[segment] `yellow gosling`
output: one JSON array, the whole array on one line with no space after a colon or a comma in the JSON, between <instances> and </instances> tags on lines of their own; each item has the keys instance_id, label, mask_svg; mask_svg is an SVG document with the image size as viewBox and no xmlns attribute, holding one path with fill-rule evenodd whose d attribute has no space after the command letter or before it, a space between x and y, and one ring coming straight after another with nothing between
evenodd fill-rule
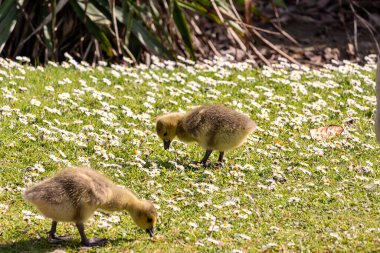
<instances>
[{"instance_id":1,"label":"yellow gosling","mask_svg":"<svg viewBox=\"0 0 380 253\"><path fill-rule=\"evenodd\" d=\"M220 165L223 161L224 152L231 149L238 147L243 144L249 134L253 132L256 128L256 124L248 116L223 106L219 105L204 105L196 108L185 113L169 113L157 117L156 130L159 137L163 140L165 149L168 149L172 140L177 136L182 142L196 142L207 151L200 163L205 165L213 150L220 151L218 161Z\"/></svg>"},{"instance_id":2,"label":"yellow gosling","mask_svg":"<svg viewBox=\"0 0 380 253\"><path fill-rule=\"evenodd\" d=\"M94 238L88 239L85 234L83 223L90 218L97 209L101 209L111 211L118 211L127 210L136 224L143 229L153 238L153 230L157 220L157 213L155 208L151 202L139 199L128 189L117 186L111 181L96 171L87 168L77 167L64 169L56 175L37 184L24 192L24 199L36 206L42 214L48 218L52 219L52 224L48 239L50 243L55 243L67 240L72 236L56 236L56 230L57 222L75 222L81 237L81 244L89 247L102 245L106 243L108 239L102 238Z\"/></svg>"}]
</instances>

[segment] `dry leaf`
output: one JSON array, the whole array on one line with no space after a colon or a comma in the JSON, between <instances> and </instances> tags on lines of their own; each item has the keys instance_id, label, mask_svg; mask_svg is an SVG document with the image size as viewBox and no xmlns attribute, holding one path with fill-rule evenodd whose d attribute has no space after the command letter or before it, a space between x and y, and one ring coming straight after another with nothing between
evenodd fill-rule
<instances>
[{"instance_id":1,"label":"dry leaf","mask_svg":"<svg viewBox=\"0 0 380 253\"><path fill-rule=\"evenodd\" d=\"M285 146L289 144L288 142L285 142L278 139L274 139L273 142L281 146Z\"/></svg>"},{"instance_id":2,"label":"dry leaf","mask_svg":"<svg viewBox=\"0 0 380 253\"><path fill-rule=\"evenodd\" d=\"M330 48L328 47L324 49L324 56L326 60L332 60L330 59L339 60L340 52L338 48Z\"/></svg>"},{"instance_id":3,"label":"dry leaf","mask_svg":"<svg viewBox=\"0 0 380 253\"><path fill-rule=\"evenodd\" d=\"M355 54L355 49L353 44L352 43L348 43L347 45L346 52L350 55L354 56Z\"/></svg>"},{"instance_id":4,"label":"dry leaf","mask_svg":"<svg viewBox=\"0 0 380 253\"><path fill-rule=\"evenodd\" d=\"M152 241L158 242L167 240L166 239L166 237L162 235L154 235L154 237L150 239L152 239Z\"/></svg>"},{"instance_id":5,"label":"dry leaf","mask_svg":"<svg viewBox=\"0 0 380 253\"><path fill-rule=\"evenodd\" d=\"M254 2L253 0L246 0L244 1L245 5L245 12L244 10L245 17L245 21L247 24L251 24L253 14Z\"/></svg>"},{"instance_id":6,"label":"dry leaf","mask_svg":"<svg viewBox=\"0 0 380 253\"><path fill-rule=\"evenodd\" d=\"M65 253L67 252L63 249L57 248L59 249L55 249L49 253Z\"/></svg>"},{"instance_id":7,"label":"dry leaf","mask_svg":"<svg viewBox=\"0 0 380 253\"><path fill-rule=\"evenodd\" d=\"M330 125L332 126L326 126L315 129L311 129L310 132L312 138L318 140L326 140L335 136L337 136L341 134L344 130L344 128L340 126Z\"/></svg>"}]
</instances>

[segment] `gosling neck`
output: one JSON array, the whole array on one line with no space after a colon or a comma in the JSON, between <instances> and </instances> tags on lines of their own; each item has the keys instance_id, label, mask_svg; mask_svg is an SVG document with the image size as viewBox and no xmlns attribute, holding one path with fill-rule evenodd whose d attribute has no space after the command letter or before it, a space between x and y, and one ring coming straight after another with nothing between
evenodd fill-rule
<instances>
[{"instance_id":1,"label":"gosling neck","mask_svg":"<svg viewBox=\"0 0 380 253\"><path fill-rule=\"evenodd\" d=\"M172 118L175 125L181 124L180 123L183 119L185 115L185 113L181 112L177 112L169 114L171 118Z\"/></svg>"},{"instance_id":2,"label":"gosling neck","mask_svg":"<svg viewBox=\"0 0 380 253\"><path fill-rule=\"evenodd\" d=\"M111 211L121 211L126 210L130 213L134 208L140 201L131 191L125 188L119 187L115 187L113 191L112 197L110 199L103 207L103 209Z\"/></svg>"},{"instance_id":3,"label":"gosling neck","mask_svg":"<svg viewBox=\"0 0 380 253\"><path fill-rule=\"evenodd\" d=\"M181 141L186 142L192 142L196 140L191 136L191 135L186 129L186 128L183 123L182 119L178 122L176 130L176 135Z\"/></svg>"}]
</instances>

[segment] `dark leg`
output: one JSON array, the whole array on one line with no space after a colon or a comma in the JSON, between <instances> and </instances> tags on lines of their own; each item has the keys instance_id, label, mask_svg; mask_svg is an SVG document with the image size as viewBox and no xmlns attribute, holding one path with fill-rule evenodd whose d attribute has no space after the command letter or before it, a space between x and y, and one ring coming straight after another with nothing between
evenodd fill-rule
<instances>
[{"instance_id":1,"label":"dark leg","mask_svg":"<svg viewBox=\"0 0 380 253\"><path fill-rule=\"evenodd\" d=\"M51 229L49 233L48 241L51 243L61 243L69 240L72 239L72 236L57 236L56 233L57 221L52 221L52 224Z\"/></svg>"},{"instance_id":2,"label":"dark leg","mask_svg":"<svg viewBox=\"0 0 380 253\"><path fill-rule=\"evenodd\" d=\"M107 239L103 238L92 238L88 239L84 231L84 227L83 223L77 223L76 225L81 237L81 244L88 247L99 246L101 246L107 243Z\"/></svg>"},{"instance_id":3,"label":"dark leg","mask_svg":"<svg viewBox=\"0 0 380 253\"><path fill-rule=\"evenodd\" d=\"M222 167L224 163L223 164L224 151L220 151L220 152L217 165L215 166L219 167Z\"/></svg>"},{"instance_id":4,"label":"dark leg","mask_svg":"<svg viewBox=\"0 0 380 253\"><path fill-rule=\"evenodd\" d=\"M203 158L200 162L201 164L206 165L206 163L212 152L212 150L206 150L206 152Z\"/></svg>"},{"instance_id":5,"label":"dark leg","mask_svg":"<svg viewBox=\"0 0 380 253\"><path fill-rule=\"evenodd\" d=\"M224 151L220 151L220 152L218 160L219 163L223 163Z\"/></svg>"}]
</instances>

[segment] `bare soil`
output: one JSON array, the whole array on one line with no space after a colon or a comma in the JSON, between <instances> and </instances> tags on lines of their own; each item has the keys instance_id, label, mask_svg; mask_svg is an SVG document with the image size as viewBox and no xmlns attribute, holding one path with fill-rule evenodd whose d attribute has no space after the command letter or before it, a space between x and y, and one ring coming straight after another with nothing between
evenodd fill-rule
<instances>
[{"instance_id":1,"label":"bare soil","mask_svg":"<svg viewBox=\"0 0 380 253\"><path fill-rule=\"evenodd\" d=\"M277 16L270 1L254 1L261 13L253 17L251 25L261 29L260 34L281 50L298 62L309 65L321 66L334 60L349 60L355 62L363 62L365 56L379 53L377 43L380 43L380 0L371 1L329 0L299 0L297 1L286 1L286 7L276 7ZM257 55L248 46L245 51L234 39L228 31L215 24L209 22L205 19L202 28L202 35L195 40L210 40L211 48L201 48L199 54L208 57L212 55L232 55L237 61L249 58L254 60L259 64L263 63ZM256 47L263 56L271 62L276 61L280 54L258 39L254 38ZM296 40L297 44L291 41L279 32L284 31Z\"/></svg>"}]
</instances>

